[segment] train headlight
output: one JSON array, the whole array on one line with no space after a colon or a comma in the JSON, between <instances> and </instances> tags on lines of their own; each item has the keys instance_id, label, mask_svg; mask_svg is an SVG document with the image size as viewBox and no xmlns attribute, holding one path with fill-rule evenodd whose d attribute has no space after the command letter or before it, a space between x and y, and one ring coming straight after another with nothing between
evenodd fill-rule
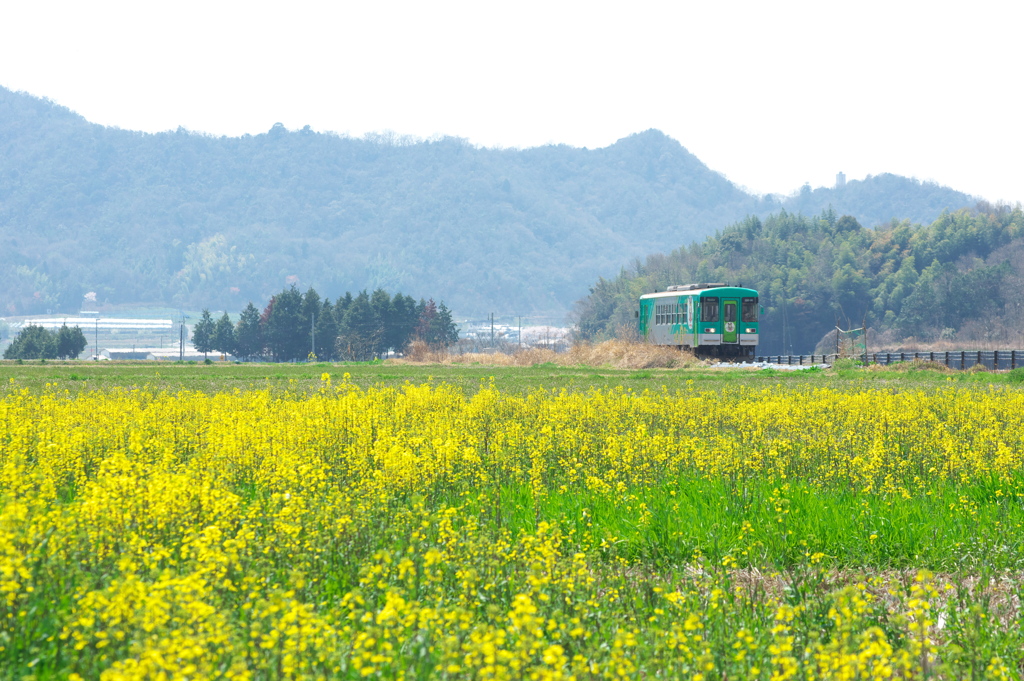
<instances>
[{"instance_id":1,"label":"train headlight","mask_svg":"<svg viewBox=\"0 0 1024 681\"><path fill-rule=\"evenodd\" d=\"M757 329L755 328L746 328L744 332L750 334L757 333Z\"/></svg>"},{"instance_id":2,"label":"train headlight","mask_svg":"<svg viewBox=\"0 0 1024 681\"><path fill-rule=\"evenodd\" d=\"M706 333L714 333L717 331L713 328L705 328L704 331Z\"/></svg>"}]
</instances>

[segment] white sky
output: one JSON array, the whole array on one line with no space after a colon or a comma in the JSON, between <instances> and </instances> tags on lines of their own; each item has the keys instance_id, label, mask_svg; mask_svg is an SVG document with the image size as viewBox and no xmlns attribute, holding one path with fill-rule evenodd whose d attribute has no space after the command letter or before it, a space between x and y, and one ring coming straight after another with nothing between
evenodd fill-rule
<instances>
[{"instance_id":1,"label":"white sky","mask_svg":"<svg viewBox=\"0 0 1024 681\"><path fill-rule=\"evenodd\" d=\"M1019 40L1024 3L996 2L618 2L281 2L35 2L0 0L0 85L46 97L98 123L146 131L186 128L221 135L265 132L275 123L355 135L384 130L419 136L457 135L483 146L526 147L554 142L596 148L653 126L675 138L709 166L756 193L790 193L804 183L832 186L837 170L854 179L887 171L933 181L992 200L1024 201L1024 145L1021 79L1024 57Z\"/></svg>"}]
</instances>

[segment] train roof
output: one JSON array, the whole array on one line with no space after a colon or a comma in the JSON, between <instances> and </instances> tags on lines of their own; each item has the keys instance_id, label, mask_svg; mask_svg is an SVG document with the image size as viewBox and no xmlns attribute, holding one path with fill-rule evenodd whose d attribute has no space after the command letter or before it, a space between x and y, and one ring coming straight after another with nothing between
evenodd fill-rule
<instances>
[{"instance_id":1,"label":"train roof","mask_svg":"<svg viewBox=\"0 0 1024 681\"><path fill-rule=\"evenodd\" d=\"M639 297L642 299L646 299L666 297L670 297L674 298L682 295L702 295L719 293L736 295L741 293L745 295L759 296L757 290L739 286L733 286L721 283L714 283L712 284L691 284L687 285L671 286L665 291L644 294Z\"/></svg>"}]
</instances>

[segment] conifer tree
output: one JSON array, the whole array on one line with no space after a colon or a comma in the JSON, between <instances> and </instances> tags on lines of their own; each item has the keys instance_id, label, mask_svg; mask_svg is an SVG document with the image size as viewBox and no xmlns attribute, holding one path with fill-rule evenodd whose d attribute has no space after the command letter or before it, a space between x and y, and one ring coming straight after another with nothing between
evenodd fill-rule
<instances>
[{"instance_id":1,"label":"conifer tree","mask_svg":"<svg viewBox=\"0 0 1024 681\"><path fill-rule=\"evenodd\" d=\"M201 317L193 329L192 334L192 343L194 348L198 351L204 353L204 358L210 351L214 349L213 344L214 340L215 324L210 313L209 309L203 309Z\"/></svg>"},{"instance_id":2,"label":"conifer tree","mask_svg":"<svg viewBox=\"0 0 1024 681\"><path fill-rule=\"evenodd\" d=\"M263 345L259 312L251 301L242 312L235 329L235 355L244 360L251 360L263 354Z\"/></svg>"},{"instance_id":3,"label":"conifer tree","mask_svg":"<svg viewBox=\"0 0 1024 681\"><path fill-rule=\"evenodd\" d=\"M212 345L214 351L227 355L234 354L236 350L234 331L234 327L231 322L228 314L226 310L216 323L214 330Z\"/></svg>"}]
</instances>

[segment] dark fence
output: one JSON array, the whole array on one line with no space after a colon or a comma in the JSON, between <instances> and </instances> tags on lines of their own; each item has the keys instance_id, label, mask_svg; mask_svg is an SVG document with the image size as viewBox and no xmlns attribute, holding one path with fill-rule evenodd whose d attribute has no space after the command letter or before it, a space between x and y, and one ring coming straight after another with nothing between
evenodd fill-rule
<instances>
[{"instance_id":1,"label":"dark fence","mask_svg":"<svg viewBox=\"0 0 1024 681\"><path fill-rule=\"evenodd\" d=\"M939 363L954 369L968 369L979 364L990 370L1012 370L1024 365L1024 351L1010 350L990 351L905 352L885 353L867 353L866 357L867 363L887 365L892 363L919 360ZM834 354L761 356L756 357L754 361L775 364L800 365L831 364L838 356ZM862 355L854 359L864 360L866 356Z\"/></svg>"}]
</instances>

